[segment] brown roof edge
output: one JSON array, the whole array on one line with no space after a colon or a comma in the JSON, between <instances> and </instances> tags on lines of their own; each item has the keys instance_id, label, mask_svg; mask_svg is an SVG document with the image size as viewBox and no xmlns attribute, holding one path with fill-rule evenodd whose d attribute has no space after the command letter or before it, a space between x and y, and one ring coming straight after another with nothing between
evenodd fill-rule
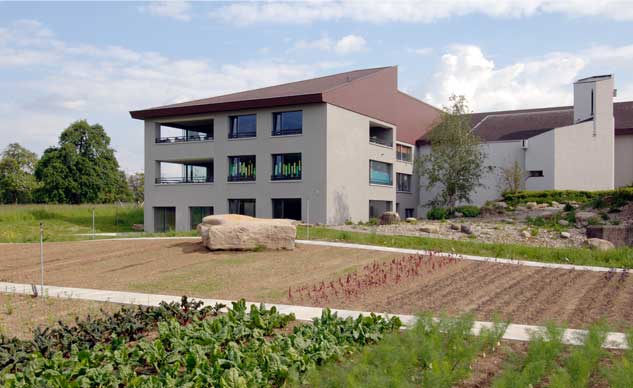
<instances>
[{"instance_id":1,"label":"brown roof edge","mask_svg":"<svg viewBox=\"0 0 633 388\"><path fill-rule=\"evenodd\" d=\"M259 99L197 105L173 107L167 108L155 108L142 110L130 111L131 117L135 119L148 119L175 116L179 116L227 111L238 110L252 109L300 104L319 103L324 102L322 93Z\"/></svg>"},{"instance_id":2,"label":"brown roof edge","mask_svg":"<svg viewBox=\"0 0 633 388\"><path fill-rule=\"evenodd\" d=\"M397 90L398 94L423 104L439 112L444 112L443 110L434 106L429 103L422 100L404 92L399 90Z\"/></svg>"}]
</instances>

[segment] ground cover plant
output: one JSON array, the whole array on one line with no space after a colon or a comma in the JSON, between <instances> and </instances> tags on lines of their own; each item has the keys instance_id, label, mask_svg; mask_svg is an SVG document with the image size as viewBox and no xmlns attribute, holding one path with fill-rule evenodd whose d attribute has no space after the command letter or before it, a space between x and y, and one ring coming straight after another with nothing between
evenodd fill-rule
<instances>
[{"instance_id":1,"label":"ground cover plant","mask_svg":"<svg viewBox=\"0 0 633 388\"><path fill-rule=\"evenodd\" d=\"M601 208L609 206L616 208L624 205L628 202L633 201L633 187L624 187L613 190L592 191L556 190L507 192L503 194L503 200L509 205L514 206L528 203L526 202L547 203L551 204L554 201L560 203L576 202L581 203L591 203L594 207Z\"/></svg>"},{"instance_id":2,"label":"ground cover plant","mask_svg":"<svg viewBox=\"0 0 633 388\"><path fill-rule=\"evenodd\" d=\"M401 324L397 318L388 319L374 315L342 320L325 308L321 317L310 323L292 325L295 316L281 314L274 308L252 306L248 308L243 300L234 303L227 313L217 316L218 310L223 306L203 307L201 303L184 299L180 304L164 304L156 308L125 309L118 315L109 315L99 321L91 320L78 321L74 327L62 326L36 333L32 342L2 337L0 341L0 382L9 387L56 386L198 387L219 386L223 387L280 386L289 379L300 383L305 373L315 367L348 354L365 345L379 341L383 335L399 328Z\"/></svg>"},{"instance_id":3,"label":"ground cover plant","mask_svg":"<svg viewBox=\"0 0 633 388\"><path fill-rule=\"evenodd\" d=\"M389 334L378 344L364 349L361 353L349 360L314 370L308 376L309 385L316 387L435 387L440 388L451 387L468 377L471 373L474 360L478 357L495 352L506 328L506 323L495 323L492 328L482 330L479 336L472 335L473 320L471 316L465 316L456 319L444 317L438 320L423 314L413 327L402 333Z\"/></svg>"},{"instance_id":4,"label":"ground cover plant","mask_svg":"<svg viewBox=\"0 0 633 388\"><path fill-rule=\"evenodd\" d=\"M340 240L353 243L413 249L419 249L493 257L517 259L544 262L624 268L633 268L633 249L624 247L603 251L592 250L587 248L559 248L543 247L514 244L486 243L472 241L454 240L415 236L385 235L380 234L346 231L344 235L338 230L321 227L310 227L310 239L335 241ZM305 227L299 227L297 233L298 238L302 239L307 237Z\"/></svg>"}]
</instances>

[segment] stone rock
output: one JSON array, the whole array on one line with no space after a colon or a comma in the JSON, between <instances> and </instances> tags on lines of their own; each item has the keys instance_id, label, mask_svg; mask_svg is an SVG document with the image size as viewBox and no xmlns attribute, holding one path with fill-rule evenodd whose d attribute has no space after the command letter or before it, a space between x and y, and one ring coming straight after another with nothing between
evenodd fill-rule
<instances>
[{"instance_id":1,"label":"stone rock","mask_svg":"<svg viewBox=\"0 0 633 388\"><path fill-rule=\"evenodd\" d=\"M400 222L400 218L399 214L395 212L387 211L388 212L383 212L380 217L380 225L388 225L395 224Z\"/></svg>"},{"instance_id":2,"label":"stone rock","mask_svg":"<svg viewBox=\"0 0 633 388\"><path fill-rule=\"evenodd\" d=\"M623 225L592 225L587 227L586 232L586 238L597 238L609 241L617 247L633 246L633 224L625 224Z\"/></svg>"},{"instance_id":3,"label":"stone rock","mask_svg":"<svg viewBox=\"0 0 633 388\"><path fill-rule=\"evenodd\" d=\"M590 238L586 240L586 244L590 249L594 249L600 251L606 251L615 248L614 244L609 241L597 238Z\"/></svg>"},{"instance_id":4,"label":"stone rock","mask_svg":"<svg viewBox=\"0 0 633 388\"><path fill-rule=\"evenodd\" d=\"M572 235L568 232L561 232L560 234L560 238L565 239L569 239L571 236Z\"/></svg>"},{"instance_id":5,"label":"stone rock","mask_svg":"<svg viewBox=\"0 0 633 388\"><path fill-rule=\"evenodd\" d=\"M529 238L531 237L531 233L529 231L525 230L523 231L521 231L521 236L525 238Z\"/></svg>"},{"instance_id":6,"label":"stone rock","mask_svg":"<svg viewBox=\"0 0 633 388\"><path fill-rule=\"evenodd\" d=\"M502 222L506 223L507 224L514 224L515 222L515 220L510 218L505 218L501 220L503 221Z\"/></svg>"},{"instance_id":7,"label":"stone rock","mask_svg":"<svg viewBox=\"0 0 633 388\"><path fill-rule=\"evenodd\" d=\"M562 226L567 226L569 225L569 221L562 219L558 221L558 224Z\"/></svg>"},{"instance_id":8,"label":"stone rock","mask_svg":"<svg viewBox=\"0 0 633 388\"><path fill-rule=\"evenodd\" d=\"M424 225L419 228L419 229L421 232L430 233L434 233L436 234L440 232L440 230L438 226L434 225Z\"/></svg>"},{"instance_id":9,"label":"stone rock","mask_svg":"<svg viewBox=\"0 0 633 388\"><path fill-rule=\"evenodd\" d=\"M582 227L586 226L589 224L589 220L592 219L597 218L597 214L593 212L583 211L579 211L581 212L576 212L575 216L577 224Z\"/></svg>"},{"instance_id":10,"label":"stone rock","mask_svg":"<svg viewBox=\"0 0 633 388\"><path fill-rule=\"evenodd\" d=\"M455 218L461 218L463 217L463 213L459 212L455 212L454 215Z\"/></svg>"},{"instance_id":11,"label":"stone rock","mask_svg":"<svg viewBox=\"0 0 633 388\"><path fill-rule=\"evenodd\" d=\"M404 220L408 223L414 224L417 223L417 219L413 217L408 217Z\"/></svg>"},{"instance_id":12,"label":"stone rock","mask_svg":"<svg viewBox=\"0 0 633 388\"><path fill-rule=\"evenodd\" d=\"M550 206L546 203L541 203L536 205L536 208L543 209L547 208Z\"/></svg>"},{"instance_id":13,"label":"stone rock","mask_svg":"<svg viewBox=\"0 0 633 388\"><path fill-rule=\"evenodd\" d=\"M528 208L525 206L523 206L519 205L521 206L516 206L515 210L519 212L522 212L527 210Z\"/></svg>"},{"instance_id":14,"label":"stone rock","mask_svg":"<svg viewBox=\"0 0 633 388\"><path fill-rule=\"evenodd\" d=\"M456 224L451 223L450 226L449 224L450 229L457 231L460 230L460 226Z\"/></svg>"},{"instance_id":15,"label":"stone rock","mask_svg":"<svg viewBox=\"0 0 633 388\"><path fill-rule=\"evenodd\" d=\"M500 202L495 202L493 206L496 208L500 209L504 209L508 208L508 204L502 201L498 201Z\"/></svg>"},{"instance_id":16,"label":"stone rock","mask_svg":"<svg viewBox=\"0 0 633 388\"><path fill-rule=\"evenodd\" d=\"M497 210L490 206L482 206L480 209L480 216L483 217L492 216L496 216L498 212L497 211Z\"/></svg>"},{"instance_id":17,"label":"stone rock","mask_svg":"<svg viewBox=\"0 0 633 388\"><path fill-rule=\"evenodd\" d=\"M249 250L261 248L272 249L295 249L296 227L289 219L265 219L233 214L224 215L215 215L204 217L201 224L196 227L203 243L209 250Z\"/></svg>"},{"instance_id":18,"label":"stone rock","mask_svg":"<svg viewBox=\"0 0 633 388\"><path fill-rule=\"evenodd\" d=\"M526 208L529 209L533 209L537 207L537 203L535 202L527 202L526 204Z\"/></svg>"},{"instance_id":19,"label":"stone rock","mask_svg":"<svg viewBox=\"0 0 633 388\"><path fill-rule=\"evenodd\" d=\"M460 227L460 231L465 234L469 235L473 234L473 230L472 229L469 225L463 224L461 224Z\"/></svg>"},{"instance_id":20,"label":"stone rock","mask_svg":"<svg viewBox=\"0 0 633 388\"><path fill-rule=\"evenodd\" d=\"M142 224L133 224L132 227L133 230L136 231L144 231L144 225Z\"/></svg>"}]
</instances>

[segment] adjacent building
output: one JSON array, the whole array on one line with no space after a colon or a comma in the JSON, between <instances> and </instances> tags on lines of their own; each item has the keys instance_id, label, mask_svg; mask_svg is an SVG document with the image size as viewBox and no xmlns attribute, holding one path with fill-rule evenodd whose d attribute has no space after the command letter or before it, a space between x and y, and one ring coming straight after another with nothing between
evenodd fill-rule
<instances>
[{"instance_id":1,"label":"adjacent building","mask_svg":"<svg viewBox=\"0 0 633 388\"><path fill-rule=\"evenodd\" d=\"M132 117L144 121L145 141L145 231L190 230L207 214L236 213L259 217L290 218L312 223L342 223L346 221L365 221L387 210L397 211L401 217L424 217L428 201L435 195L414 175L413 162L416 156L431 152L425 136L440 117L440 110L398 90L397 85L397 67L366 69L210 98L130 112ZM470 115L474 132L481 137L487 156L487 165L492 167L472 199L478 205L497 198L504 189L500 182L500 171L517 163L526 174L522 187L529 190L558 189L589 190L611 189L633 183L633 102L612 103L615 92L613 76L607 75L581 79L574 84L574 106L480 113ZM168 174L165 166L179 165L177 174ZM176 130L176 137L166 134Z\"/></svg>"}]
</instances>

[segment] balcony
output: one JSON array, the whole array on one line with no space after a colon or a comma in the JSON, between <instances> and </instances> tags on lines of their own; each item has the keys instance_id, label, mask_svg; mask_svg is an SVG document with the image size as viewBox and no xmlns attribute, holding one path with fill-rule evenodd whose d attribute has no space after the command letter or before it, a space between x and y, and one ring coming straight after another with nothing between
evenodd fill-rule
<instances>
[{"instance_id":1,"label":"balcony","mask_svg":"<svg viewBox=\"0 0 633 388\"><path fill-rule=\"evenodd\" d=\"M205 141L214 140L214 124L213 120L198 120L196 121L173 122L165 123L161 123L160 128L155 139L155 144L165 144L189 142Z\"/></svg>"},{"instance_id":2,"label":"balcony","mask_svg":"<svg viewBox=\"0 0 633 388\"><path fill-rule=\"evenodd\" d=\"M209 177L164 177L156 178L155 183L158 184L194 184L213 183L213 177L207 176Z\"/></svg>"},{"instance_id":3,"label":"balcony","mask_svg":"<svg viewBox=\"0 0 633 388\"><path fill-rule=\"evenodd\" d=\"M386 127L375 125L374 124L370 126L369 133L369 139L370 143L377 144L383 146L389 147L393 147L393 129Z\"/></svg>"},{"instance_id":4,"label":"balcony","mask_svg":"<svg viewBox=\"0 0 633 388\"><path fill-rule=\"evenodd\" d=\"M192 142L199 141L203 141L214 140L213 136L205 133L201 133L198 135L178 136L170 137L166 137L156 138L155 141L158 144L171 143Z\"/></svg>"}]
</instances>

